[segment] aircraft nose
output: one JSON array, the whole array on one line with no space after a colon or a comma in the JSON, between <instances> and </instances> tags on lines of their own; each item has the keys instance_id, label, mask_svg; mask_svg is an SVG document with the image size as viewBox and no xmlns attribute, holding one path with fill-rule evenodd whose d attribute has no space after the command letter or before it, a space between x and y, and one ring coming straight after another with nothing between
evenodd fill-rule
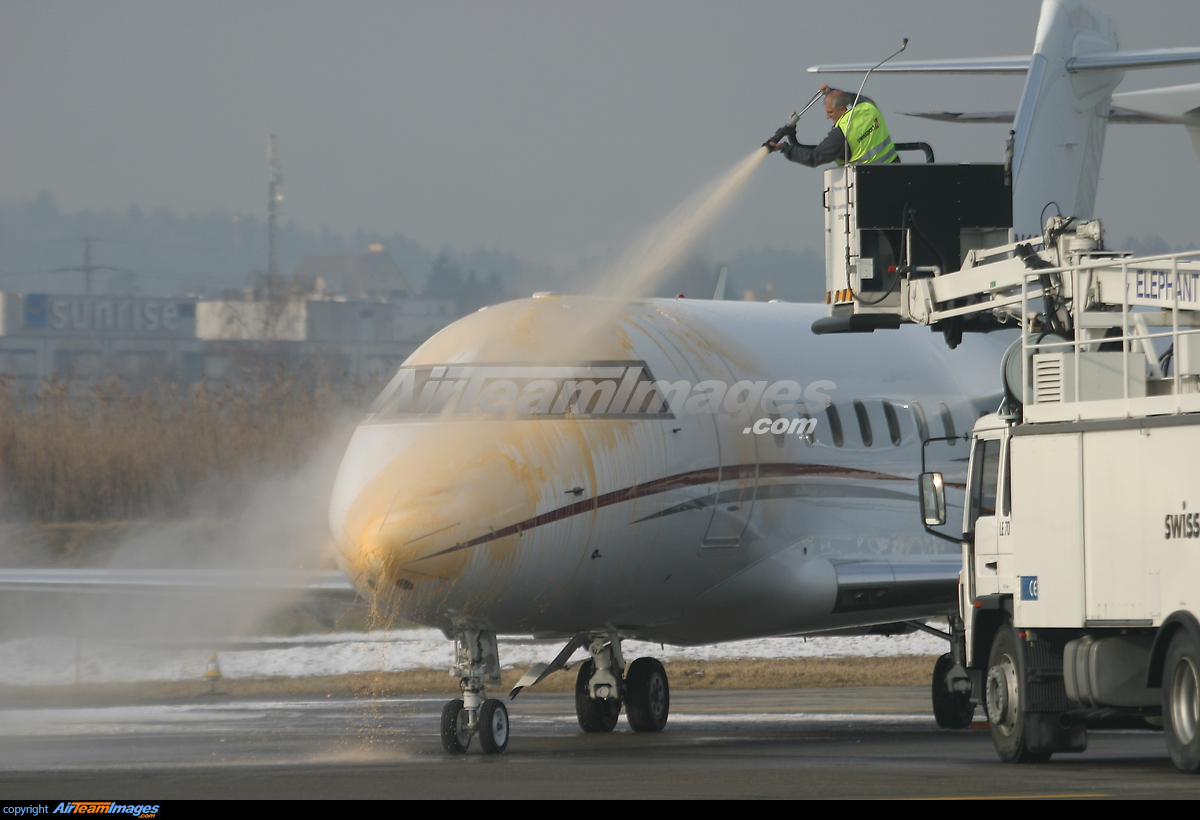
<instances>
[{"instance_id":1,"label":"aircraft nose","mask_svg":"<svg viewBox=\"0 0 1200 820\"><path fill-rule=\"evenodd\" d=\"M453 580L479 552L496 560L515 547L520 535L511 526L533 518L541 500L552 504L565 490L558 485L592 486L580 466L577 453L530 425L499 423L412 423L392 425L364 425L354 434L335 483L329 522L338 547L343 571L362 587L377 591L394 587L405 591L426 578Z\"/></svg>"}]
</instances>

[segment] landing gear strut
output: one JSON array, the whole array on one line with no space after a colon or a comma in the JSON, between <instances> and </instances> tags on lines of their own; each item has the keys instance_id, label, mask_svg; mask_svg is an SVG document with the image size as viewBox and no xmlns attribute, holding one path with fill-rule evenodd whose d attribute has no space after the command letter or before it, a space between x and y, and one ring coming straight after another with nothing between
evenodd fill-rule
<instances>
[{"instance_id":1,"label":"landing gear strut","mask_svg":"<svg viewBox=\"0 0 1200 820\"><path fill-rule=\"evenodd\" d=\"M620 640L615 634L592 637L588 647L591 658L580 665L576 681L576 712L580 727L587 733L610 733L616 725L621 710L624 685L622 678L625 662L621 653Z\"/></svg>"},{"instance_id":2,"label":"landing gear strut","mask_svg":"<svg viewBox=\"0 0 1200 820\"><path fill-rule=\"evenodd\" d=\"M483 752L490 754L502 753L507 747L509 736L509 724L507 710L502 701L486 698L485 685L499 685L501 680L496 635L488 631L463 628L456 632L456 663L453 671L459 676L463 698L449 701L444 706L441 719L441 739L444 750L452 754L464 754L468 749L474 735L478 734Z\"/></svg>"},{"instance_id":3,"label":"landing gear strut","mask_svg":"<svg viewBox=\"0 0 1200 820\"><path fill-rule=\"evenodd\" d=\"M596 671L596 665L591 659L580 665L576 680L575 701L578 723L585 733L609 733L616 727L622 706L622 701L619 697L601 698L590 697L589 683Z\"/></svg>"}]
</instances>

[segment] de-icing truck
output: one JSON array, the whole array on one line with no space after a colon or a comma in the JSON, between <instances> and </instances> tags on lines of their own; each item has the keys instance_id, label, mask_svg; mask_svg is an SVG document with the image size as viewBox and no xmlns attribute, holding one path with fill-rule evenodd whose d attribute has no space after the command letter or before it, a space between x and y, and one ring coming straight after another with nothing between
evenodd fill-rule
<instances>
[{"instance_id":1,"label":"de-icing truck","mask_svg":"<svg viewBox=\"0 0 1200 820\"><path fill-rule=\"evenodd\" d=\"M946 488L962 482L934 463L924 466L920 481L921 512L929 531L962 543L959 616L950 620L951 651L937 664L933 684L934 715L943 727L966 728L977 706L985 708L995 746L1004 762L1027 762L1086 749L1088 723L1124 714L1162 727L1171 759L1182 772L1200 772L1200 369L1200 252L1138 258L1105 249L1101 223L1050 214L1043 235L1016 241L1004 166L902 165L843 167L825 172L827 316L814 324L814 332L865 332L916 322L942 332L952 348L965 333L1012 329L1017 336L1003 362L1004 398L996 412L981 417L972 430L961 537L946 519Z\"/></svg>"}]
</instances>

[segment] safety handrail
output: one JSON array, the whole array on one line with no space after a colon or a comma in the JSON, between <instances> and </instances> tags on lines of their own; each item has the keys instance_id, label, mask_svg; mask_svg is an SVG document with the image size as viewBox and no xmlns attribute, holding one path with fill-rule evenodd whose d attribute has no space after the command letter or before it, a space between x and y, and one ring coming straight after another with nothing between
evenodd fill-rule
<instances>
[{"instance_id":1,"label":"safety handrail","mask_svg":"<svg viewBox=\"0 0 1200 820\"><path fill-rule=\"evenodd\" d=\"M933 149L928 143L922 142L905 142L903 143L894 143L893 147L897 152L906 151L922 151L925 155L927 165L935 162Z\"/></svg>"}]
</instances>

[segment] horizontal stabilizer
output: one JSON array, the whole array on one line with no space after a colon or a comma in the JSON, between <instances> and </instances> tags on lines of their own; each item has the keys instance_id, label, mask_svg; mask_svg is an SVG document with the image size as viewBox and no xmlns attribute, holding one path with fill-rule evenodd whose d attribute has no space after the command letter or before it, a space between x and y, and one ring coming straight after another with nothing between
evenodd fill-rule
<instances>
[{"instance_id":1,"label":"horizontal stabilizer","mask_svg":"<svg viewBox=\"0 0 1200 820\"><path fill-rule=\"evenodd\" d=\"M1185 126L1197 158L1200 162L1200 83L1196 83L1113 94L1113 101L1123 107L1158 122L1180 123Z\"/></svg>"},{"instance_id":2,"label":"horizontal stabilizer","mask_svg":"<svg viewBox=\"0 0 1200 820\"><path fill-rule=\"evenodd\" d=\"M1011 124L1015 118L1015 112L1011 111L1002 112L901 112L907 115L936 121L972 124ZM1112 107L1108 120L1109 124L1155 124L1172 121L1147 115L1143 113L1123 108Z\"/></svg>"},{"instance_id":3,"label":"horizontal stabilizer","mask_svg":"<svg viewBox=\"0 0 1200 820\"><path fill-rule=\"evenodd\" d=\"M1127 70L1185 65L1200 63L1200 48L1183 48L1155 49L1094 53L1070 58L1066 62L1067 71L1071 73L1111 70ZM1004 57L940 59L885 64L875 69L875 73L984 74L1025 74L1029 68L1032 57L1025 55ZM874 64L855 63L811 66L806 70L810 73L866 73Z\"/></svg>"},{"instance_id":4,"label":"horizontal stabilizer","mask_svg":"<svg viewBox=\"0 0 1200 820\"><path fill-rule=\"evenodd\" d=\"M888 63L875 69L874 73L948 73L971 74L1025 74L1029 67L1032 58L1028 55L1006 57L941 59ZM875 64L865 63L810 66L807 70L810 73L866 73Z\"/></svg>"},{"instance_id":5,"label":"horizontal stabilizer","mask_svg":"<svg viewBox=\"0 0 1200 820\"><path fill-rule=\"evenodd\" d=\"M1115 105L1160 122L1173 122L1200 126L1200 83L1197 83L1113 94L1113 100Z\"/></svg>"},{"instance_id":6,"label":"horizontal stabilizer","mask_svg":"<svg viewBox=\"0 0 1200 820\"><path fill-rule=\"evenodd\" d=\"M1151 49L1087 54L1069 59L1066 64L1067 70L1072 73L1088 71L1115 70L1127 70L1185 65L1200 63L1200 48L1189 47L1185 48Z\"/></svg>"}]
</instances>

